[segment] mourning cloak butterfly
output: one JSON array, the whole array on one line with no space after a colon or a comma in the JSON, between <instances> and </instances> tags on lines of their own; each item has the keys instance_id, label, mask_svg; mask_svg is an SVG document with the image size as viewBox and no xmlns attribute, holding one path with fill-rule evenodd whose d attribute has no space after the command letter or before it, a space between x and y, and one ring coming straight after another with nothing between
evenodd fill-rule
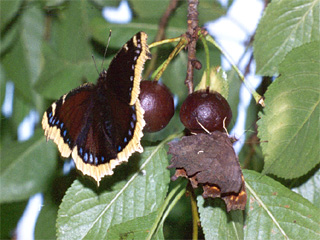
<instances>
[{"instance_id":1,"label":"mourning cloak butterfly","mask_svg":"<svg viewBox=\"0 0 320 240\"><path fill-rule=\"evenodd\" d=\"M122 162L127 161L131 154L137 151L142 153L143 149L139 141L143 135L142 131L145 124L143 117L144 112L140 105L138 97L140 89L141 74L146 60L151 58L147 43L147 34L143 32L139 32L130 39L119 51L111 62L108 70L103 70L100 74L96 85L89 83L84 84L66 94L52 104L44 114L42 124L47 140L52 139L57 145L60 152L63 157L68 157L71 155L74 160L76 166L84 175L88 175L95 179L98 185L103 176L113 174L113 169Z\"/></svg>"}]
</instances>

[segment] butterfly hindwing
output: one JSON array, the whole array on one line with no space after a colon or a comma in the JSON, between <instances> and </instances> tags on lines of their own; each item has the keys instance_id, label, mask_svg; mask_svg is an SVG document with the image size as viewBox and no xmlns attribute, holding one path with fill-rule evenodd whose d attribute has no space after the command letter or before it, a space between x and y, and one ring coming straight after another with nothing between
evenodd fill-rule
<instances>
[{"instance_id":1,"label":"butterfly hindwing","mask_svg":"<svg viewBox=\"0 0 320 240\"><path fill-rule=\"evenodd\" d=\"M76 136L80 134L82 127L82 122L87 121L88 115L89 117L88 110L90 107L90 103L92 106L91 98L95 90L94 84L85 84L68 93L52 104L44 114L42 121L42 126L45 132L46 138L54 141L58 146L60 152L63 157L69 157L75 145Z\"/></svg>"}]
</instances>

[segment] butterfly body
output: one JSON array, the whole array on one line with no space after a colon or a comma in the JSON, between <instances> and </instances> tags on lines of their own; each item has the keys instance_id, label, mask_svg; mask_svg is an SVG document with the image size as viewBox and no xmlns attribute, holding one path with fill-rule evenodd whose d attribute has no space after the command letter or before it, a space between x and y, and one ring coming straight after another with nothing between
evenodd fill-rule
<instances>
[{"instance_id":1,"label":"butterfly body","mask_svg":"<svg viewBox=\"0 0 320 240\"><path fill-rule=\"evenodd\" d=\"M42 124L47 139L52 139L57 145L60 152L63 157L68 157L71 155L75 162L76 166L83 174L91 176L96 180L98 184L103 176L113 174L113 168L129 158L132 153L144 151L139 141L143 135L142 131L145 124L143 117L144 112L140 105L138 97L140 90L141 75L145 61L151 57L146 42L147 36L144 32L139 32L123 46L111 62L108 70L103 70L100 74L96 85L89 83L84 84L68 93L52 104L44 114Z\"/></svg>"}]
</instances>

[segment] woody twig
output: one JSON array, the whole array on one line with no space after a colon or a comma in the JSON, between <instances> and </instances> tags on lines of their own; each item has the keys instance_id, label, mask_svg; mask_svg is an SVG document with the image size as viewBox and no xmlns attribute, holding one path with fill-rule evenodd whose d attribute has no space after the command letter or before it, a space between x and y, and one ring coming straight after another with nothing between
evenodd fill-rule
<instances>
[{"instance_id":1,"label":"woody twig","mask_svg":"<svg viewBox=\"0 0 320 240\"><path fill-rule=\"evenodd\" d=\"M200 62L196 60L196 43L198 39L198 31L199 29L198 22L199 24L197 7L199 2L198 0L189 0L188 3L188 12L187 21L188 27L187 36L189 40L188 47L188 55L187 74L185 84L187 85L189 93L193 93L193 74L194 68L198 68L197 69L201 68L201 66Z\"/></svg>"}]
</instances>

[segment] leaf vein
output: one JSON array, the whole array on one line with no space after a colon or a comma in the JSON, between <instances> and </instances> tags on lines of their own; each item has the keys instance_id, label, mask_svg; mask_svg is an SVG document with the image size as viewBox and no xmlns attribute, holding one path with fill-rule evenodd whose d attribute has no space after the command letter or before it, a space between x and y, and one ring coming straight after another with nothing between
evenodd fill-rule
<instances>
[{"instance_id":1,"label":"leaf vein","mask_svg":"<svg viewBox=\"0 0 320 240\"><path fill-rule=\"evenodd\" d=\"M250 192L254 197L267 213L272 220L278 228L282 234L286 239L289 239L285 232L280 225L280 224L276 219L274 215L272 213L264 203L259 197L257 193L255 192L253 188L252 189L250 185L246 180L246 186Z\"/></svg>"}]
</instances>

